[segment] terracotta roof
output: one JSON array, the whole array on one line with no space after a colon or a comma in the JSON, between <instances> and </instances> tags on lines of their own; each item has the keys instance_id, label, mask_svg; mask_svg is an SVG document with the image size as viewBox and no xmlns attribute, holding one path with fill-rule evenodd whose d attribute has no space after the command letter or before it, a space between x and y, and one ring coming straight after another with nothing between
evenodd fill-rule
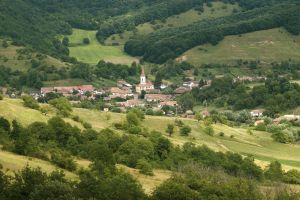
<instances>
[{"instance_id":1,"label":"terracotta roof","mask_svg":"<svg viewBox=\"0 0 300 200\"><path fill-rule=\"evenodd\" d=\"M158 101L162 101L169 100L173 97L171 95L157 94L146 94L145 97L146 100Z\"/></svg>"},{"instance_id":2,"label":"terracotta roof","mask_svg":"<svg viewBox=\"0 0 300 200\"><path fill-rule=\"evenodd\" d=\"M133 93L129 90L119 89L121 88L116 87L112 87L110 90L111 93L114 94L130 94Z\"/></svg>"}]
</instances>

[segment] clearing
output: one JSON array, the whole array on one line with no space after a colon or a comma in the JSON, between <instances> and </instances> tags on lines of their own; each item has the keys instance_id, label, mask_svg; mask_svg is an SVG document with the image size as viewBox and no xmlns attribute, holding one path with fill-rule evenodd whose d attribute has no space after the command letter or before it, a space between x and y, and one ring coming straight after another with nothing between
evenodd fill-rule
<instances>
[{"instance_id":1,"label":"clearing","mask_svg":"<svg viewBox=\"0 0 300 200\"><path fill-rule=\"evenodd\" d=\"M69 36L70 44L69 51L70 49L70 56L77 58L79 61L90 64L97 64L101 59L107 62L111 62L117 64L130 64L135 61L138 62L138 59L130 56L126 54L123 50L123 46L117 46L119 47L111 46L105 46L100 44L96 38L96 31L89 31L78 29L73 29L73 35ZM83 38L88 38L90 42L89 44L83 44Z\"/></svg>"}]
</instances>

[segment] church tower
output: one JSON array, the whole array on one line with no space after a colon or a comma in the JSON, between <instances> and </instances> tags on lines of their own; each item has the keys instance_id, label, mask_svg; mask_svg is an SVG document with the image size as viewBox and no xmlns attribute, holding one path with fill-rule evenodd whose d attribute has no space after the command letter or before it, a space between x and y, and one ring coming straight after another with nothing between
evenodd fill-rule
<instances>
[{"instance_id":1,"label":"church tower","mask_svg":"<svg viewBox=\"0 0 300 200\"><path fill-rule=\"evenodd\" d=\"M143 66L142 69L142 70L140 78L140 84L146 84L146 78Z\"/></svg>"}]
</instances>

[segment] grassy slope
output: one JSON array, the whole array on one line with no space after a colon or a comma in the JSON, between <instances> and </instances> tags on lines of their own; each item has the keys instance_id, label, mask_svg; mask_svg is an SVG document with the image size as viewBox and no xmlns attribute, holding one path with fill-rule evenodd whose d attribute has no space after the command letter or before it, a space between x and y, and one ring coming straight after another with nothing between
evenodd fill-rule
<instances>
[{"instance_id":1,"label":"grassy slope","mask_svg":"<svg viewBox=\"0 0 300 200\"><path fill-rule=\"evenodd\" d=\"M95 64L99 62L100 60L104 60L108 62L119 63L130 64L134 61L138 60L134 58L127 55L123 52L122 47L116 47L104 46L99 43L96 38L96 31L88 31L77 29L73 29L73 33L70 37L69 35L70 45L70 56L75 57L80 61L91 64ZM85 38L89 38L90 42L91 43L87 45L83 45L83 39Z\"/></svg>"},{"instance_id":2,"label":"grassy slope","mask_svg":"<svg viewBox=\"0 0 300 200\"><path fill-rule=\"evenodd\" d=\"M193 9L192 9L186 12L176 15L167 18L165 24L160 21L156 21L156 24L154 25L147 23L142 24L136 27L138 31L137 34L139 35L148 34L154 31L153 27L157 25L161 26L163 27L160 28L165 29L169 27L177 27L184 26L191 23L205 19L219 17L229 15L233 12L233 9L239 9L238 5L226 4L225 4L221 2L213 2L211 8L206 6L204 6L204 11L200 16L197 11ZM134 35L133 31L127 31L121 35L117 34L113 35L107 39L105 43L110 46L113 43L119 43L120 45L124 45L128 39Z\"/></svg>"},{"instance_id":3,"label":"grassy slope","mask_svg":"<svg viewBox=\"0 0 300 200\"><path fill-rule=\"evenodd\" d=\"M232 63L237 60L241 59L246 60L260 60L266 63L270 63L276 61L281 61L290 59L300 61L300 36L293 36L285 30L281 28L277 28L275 29L267 30L244 34L240 36L231 36L225 37L225 39L215 46L209 44L198 46L183 54L186 55L189 62L194 64L215 63Z\"/></svg>"},{"instance_id":4,"label":"grassy slope","mask_svg":"<svg viewBox=\"0 0 300 200\"><path fill-rule=\"evenodd\" d=\"M62 170L62 169L59 168L46 161L34 158L23 156L18 155L0 150L0 163L3 167L3 171L8 171L9 173L13 173L14 171L18 171L25 167L27 165L34 168L40 167L44 172L50 173L58 169ZM64 172L67 178L73 179L77 179L77 175L68 171L64 170L63 169Z\"/></svg>"},{"instance_id":5,"label":"grassy slope","mask_svg":"<svg viewBox=\"0 0 300 200\"><path fill-rule=\"evenodd\" d=\"M265 163L275 159L280 160L285 165L287 169L291 167L296 168L300 168L300 145L283 144L277 143L272 140L270 133L254 131L253 135L248 134L246 128L233 128L223 125L218 124L214 125L215 134L214 138L205 134L202 127L194 120L183 119L185 123L192 127L192 134L188 137L179 136L179 130L177 129L174 135L170 139L175 145L181 145L187 142L193 142L198 145L204 144L217 151L228 151L237 152L246 155L254 155L261 163ZM30 109L24 108L19 100L4 99L6 100L0 102L0 116L3 116L11 120L16 119L26 125L34 121L45 121L52 116L43 116L40 112ZM80 118L92 124L93 128L100 130L104 128L113 128L113 123L118 122L122 122L125 118L125 114L107 113L82 109L74 109L74 114L80 116ZM142 125L150 130L158 130L164 134L168 123L174 123L174 118L160 117L153 117L147 116ZM225 132L225 137L217 136L220 131ZM81 126L77 123L76 123L71 120L66 120L74 125ZM111 118L108 121L106 115L110 115ZM234 138L229 137L233 134Z\"/></svg>"},{"instance_id":6,"label":"grassy slope","mask_svg":"<svg viewBox=\"0 0 300 200\"><path fill-rule=\"evenodd\" d=\"M23 48L21 47L14 46L10 44L8 48L3 48L1 44L0 47L0 65L3 65L9 67L13 70L19 70L23 71L28 70L31 66L31 62L29 61L33 58L35 58L35 54L31 54L30 57L17 58L19 57L17 50ZM66 66L66 63L64 63L52 57L48 56L47 57L47 58L42 61L42 64L45 64L51 66L62 67ZM5 57L8 60L6 61L5 62ZM2 43L1 41L0 39L0 43Z\"/></svg>"}]
</instances>

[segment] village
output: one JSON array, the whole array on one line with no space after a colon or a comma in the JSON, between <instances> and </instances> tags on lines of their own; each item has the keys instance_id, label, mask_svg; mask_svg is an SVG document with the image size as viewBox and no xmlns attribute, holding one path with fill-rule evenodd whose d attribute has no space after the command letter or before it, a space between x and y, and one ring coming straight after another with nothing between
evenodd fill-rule
<instances>
[{"instance_id":1,"label":"village","mask_svg":"<svg viewBox=\"0 0 300 200\"><path fill-rule=\"evenodd\" d=\"M124 80L119 80L116 82L116 86L105 88L96 88L92 85L64 86L46 87L42 87L39 92L31 92L30 95L37 100L44 98L48 95L55 94L60 95L68 99L73 106L77 106L83 101L93 101L101 99L104 103L102 111L109 112L109 111L116 112L126 112L132 108L141 108L145 110L152 111L145 114L153 115L180 116L186 118L194 119L196 113L191 110L187 110L183 111L177 101L177 97L191 91L193 88L200 87L200 89L210 87L212 83L212 80L199 81L191 80L186 82L174 89L172 93L165 93L164 90L169 87L167 84L162 84L159 88L155 88L153 83L147 79L144 69L142 68L139 84L134 85L129 83ZM255 122L254 125L257 126L264 122L264 109L249 110L249 114ZM289 121L291 122L300 120L300 115L289 114L280 116L273 119L273 124L278 124L282 121ZM266 79L266 77L261 77L241 76L233 79L234 82L240 81L241 82L258 82ZM203 118L210 116L211 115L207 107L200 113ZM16 98L18 96L14 93L8 95L12 98ZM3 94L7 93L7 89L2 87L2 92ZM223 76L218 76L214 78L223 78ZM20 96L26 95L24 92Z\"/></svg>"}]
</instances>

